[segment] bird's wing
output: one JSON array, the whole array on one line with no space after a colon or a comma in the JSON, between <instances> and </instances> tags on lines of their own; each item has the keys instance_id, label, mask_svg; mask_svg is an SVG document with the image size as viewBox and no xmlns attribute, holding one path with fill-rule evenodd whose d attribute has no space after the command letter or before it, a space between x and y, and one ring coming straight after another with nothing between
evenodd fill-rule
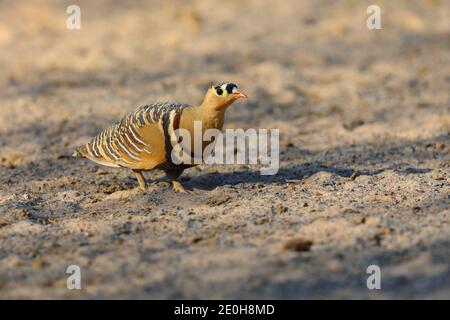
<instances>
[{"instance_id":1,"label":"bird's wing","mask_svg":"<svg viewBox=\"0 0 450 320\"><path fill-rule=\"evenodd\" d=\"M85 148L85 156L97 163L104 165L116 167L125 167L133 169L151 169L166 161L168 156L167 152L169 147L167 143L168 138L170 143L170 135L176 127L176 123L186 105L175 103L168 102L164 103L157 103L140 107L135 111L126 115L120 122L108 128L95 137Z\"/></svg>"}]
</instances>

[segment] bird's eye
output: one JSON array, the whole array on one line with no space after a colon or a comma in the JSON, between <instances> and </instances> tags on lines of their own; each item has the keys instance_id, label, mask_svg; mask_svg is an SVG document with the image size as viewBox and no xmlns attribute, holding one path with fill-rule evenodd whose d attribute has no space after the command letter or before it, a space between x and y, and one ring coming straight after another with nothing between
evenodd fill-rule
<instances>
[{"instance_id":1,"label":"bird's eye","mask_svg":"<svg viewBox=\"0 0 450 320\"><path fill-rule=\"evenodd\" d=\"M223 94L223 90L221 88L217 88L216 91L218 95L222 95Z\"/></svg>"}]
</instances>

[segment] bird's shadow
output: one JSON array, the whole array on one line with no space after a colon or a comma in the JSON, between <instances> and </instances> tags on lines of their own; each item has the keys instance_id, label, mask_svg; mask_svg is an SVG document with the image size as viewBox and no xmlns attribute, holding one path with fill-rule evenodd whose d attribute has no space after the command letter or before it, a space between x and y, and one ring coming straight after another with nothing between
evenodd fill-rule
<instances>
[{"instance_id":1,"label":"bird's shadow","mask_svg":"<svg viewBox=\"0 0 450 320\"><path fill-rule=\"evenodd\" d=\"M196 189L211 190L219 186L232 185L243 183L253 183L266 185L273 184L281 184L303 180L319 172L324 172L346 178L353 179L359 176L374 176L386 171L392 171L401 175L424 174L433 170L429 168L418 168L412 165L423 161L445 156L444 152L437 152L430 147L439 142L448 140L449 136L443 135L427 140L405 141L388 145L373 145L368 147L367 142L356 145L346 145L319 152L313 152L303 149L291 147L289 151L281 155L281 159L291 157L290 161L280 162L281 166L275 175L262 175L259 170L253 171L248 169L221 173L215 173L195 174L184 178L186 186Z\"/></svg>"},{"instance_id":2,"label":"bird's shadow","mask_svg":"<svg viewBox=\"0 0 450 320\"><path fill-rule=\"evenodd\" d=\"M350 168L326 166L319 163L304 163L306 164L293 165L288 167L280 168L276 174L272 175L263 175L256 171L245 171L243 170L230 172L210 174L205 174L184 178L186 186L196 189L205 190L212 190L218 187L227 185L232 186L242 183L270 185L271 184L282 184L292 182L298 182L307 178L319 172L324 172L351 179L360 176L371 176L376 175L388 170L399 171L393 167L388 167L370 170L357 170ZM407 174L418 174L430 172L429 168L422 169L412 168L408 168L400 172Z\"/></svg>"}]
</instances>

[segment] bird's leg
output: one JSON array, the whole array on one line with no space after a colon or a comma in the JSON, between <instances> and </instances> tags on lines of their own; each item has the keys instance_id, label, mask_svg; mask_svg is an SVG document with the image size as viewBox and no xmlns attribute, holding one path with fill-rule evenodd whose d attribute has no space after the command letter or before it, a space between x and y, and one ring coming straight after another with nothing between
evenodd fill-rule
<instances>
[{"instance_id":1,"label":"bird's leg","mask_svg":"<svg viewBox=\"0 0 450 320\"><path fill-rule=\"evenodd\" d=\"M183 185L178 181L179 176L182 174L183 170L167 170L166 173L167 177L171 180L173 188L173 189L175 192L184 193L189 193L189 194L193 193L192 191L185 189Z\"/></svg>"},{"instance_id":2,"label":"bird's leg","mask_svg":"<svg viewBox=\"0 0 450 320\"><path fill-rule=\"evenodd\" d=\"M133 171L135 174L139 184L140 189L144 191L146 190L146 184L145 179L143 175L141 170L133 170Z\"/></svg>"}]
</instances>

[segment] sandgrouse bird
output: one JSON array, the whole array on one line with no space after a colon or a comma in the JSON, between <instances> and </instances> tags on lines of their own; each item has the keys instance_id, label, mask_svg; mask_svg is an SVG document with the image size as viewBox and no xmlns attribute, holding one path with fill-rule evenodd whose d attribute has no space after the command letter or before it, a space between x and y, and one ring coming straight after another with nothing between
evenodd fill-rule
<instances>
[{"instance_id":1,"label":"sandgrouse bird","mask_svg":"<svg viewBox=\"0 0 450 320\"><path fill-rule=\"evenodd\" d=\"M187 129L193 138L194 134L194 121L201 121L203 131L212 128L221 130L224 122L224 115L227 107L240 98L248 98L245 94L239 91L236 85L232 83L219 83L209 88L202 103L197 106L193 106L172 102L156 103L139 108L135 111L126 115L122 120L98 134L93 140L76 150L73 156L81 158L87 158L99 164L111 167L121 167L131 169L135 174L141 189L145 191L146 185L142 172L154 169L161 169L172 182L173 189L178 192L187 192L178 180L179 177L186 168L194 166L191 164L175 164L172 160L171 154L173 149L173 144L171 143L172 135L176 129ZM203 149L207 146L203 143Z\"/></svg>"}]
</instances>

